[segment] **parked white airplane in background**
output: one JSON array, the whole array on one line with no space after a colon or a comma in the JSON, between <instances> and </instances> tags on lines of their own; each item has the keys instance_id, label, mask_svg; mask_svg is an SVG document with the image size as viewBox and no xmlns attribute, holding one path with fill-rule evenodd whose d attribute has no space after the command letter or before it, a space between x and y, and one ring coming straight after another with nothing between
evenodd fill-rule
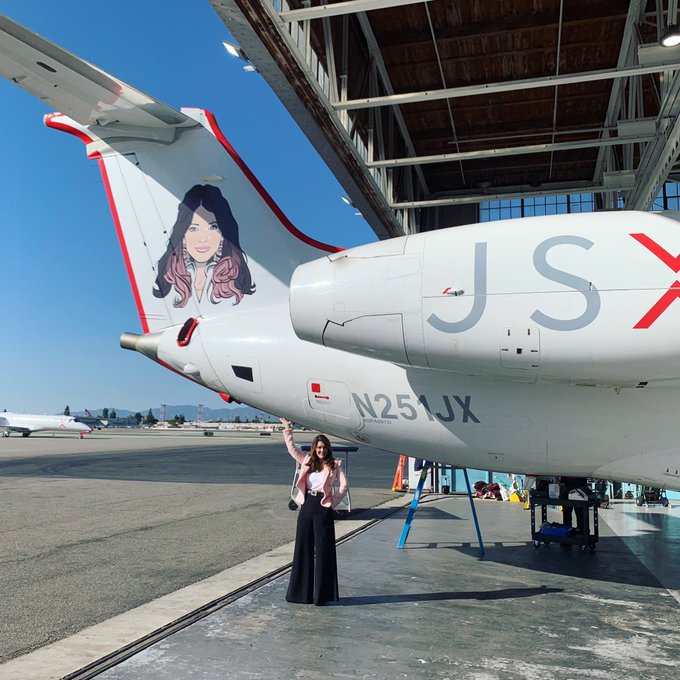
<instances>
[{"instance_id":1,"label":"parked white airplane in background","mask_svg":"<svg viewBox=\"0 0 680 680\"><path fill-rule=\"evenodd\" d=\"M4 428L2 437L9 437L12 431L21 433L23 437L28 437L34 432L44 431L59 432L77 432L82 440L84 434L91 432L91 427L79 421L74 416L56 415L45 415L18 413L3 411L0 415L0 428Z\"/></svg>"},{"instance_id":2,"label":"parked white airplane in background","mask_svg":"<svg viewBox=\"0 0 680 680\"><path fill-rule=\"evenodd\" d=\"M307 239L291 225L223 136L212 114L198 109L175 110L107 74L5 18L0 19L0 74L65 113L46 116L47 126L75 135L99 163L144 333L122 335L121 344L231 399L235 399L340 437L457 466L540 475L589 476L680 489L680 441L677 424L680 407L680 280L680 229L676 215L635 212L614 212L540 217L467 226L407 236L344 251Z\"/></svg>"}]
</instances>

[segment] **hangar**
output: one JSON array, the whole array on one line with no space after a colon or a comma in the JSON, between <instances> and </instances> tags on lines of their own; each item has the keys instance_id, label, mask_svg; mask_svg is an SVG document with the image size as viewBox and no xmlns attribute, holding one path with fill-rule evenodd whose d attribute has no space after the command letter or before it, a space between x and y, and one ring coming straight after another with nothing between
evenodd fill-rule
<instances>
[{"instance_id":1,"label":"hangar","mask_svg":"<svg viewBox=\"0 0 680 680\"><path fill-rule=\"evenodd\" d=\"M679 206L674 176L679 149L680 46L673 45L678 3L674 0L593 0L587 3L558 0L473 1L353 0L332 3L304 0L210 0L236 41L235 52L261 73L316 148L380 239L508 216L615 209L665 209Z\"/></svg>"},{"instance_id":2,"label":"hangar","mask_svg":"<svg viewBox=\"0 0 680 680\"><path fill-rule=\"evenodd\" d=\"M361 0L338 4L321 19L292 13L317 7L280 7L270 26L283 33L258 33L271 10L214 3L240 43L236 50L267 77L346 187L352 199L382 238L516 213L603 209L669 207L677 196L672 193L676 134L674 48L660 48L675 18L676 4L664 12L660 2L651 13L636 2L611 11L615 3L587 2L587 16L570 17L563 2L529 4L515 19L484 14L473 3L420 3ZM393 548L394 524L387 521L343 548L349 598L322 619L284 609L281 571L272 572L272 558L286 565L287 554L263 556L265 586L252 591L253 563L246 566L248 583L237 588L228 573L217 583L221 596L159 628L158 610L169 616L165 600L154 612L132 611L134 624L144 619L156 629L142 639L127 619L125 645L109 629L87 630L82 637L98 655L115 644L126 659L164 635L185 627L187 632L114 671L115 677L177 677L201 673L216 677L230 671L278 677L308 676L349 677L360 668L376 677L394 677L394 669L440 677L468 672L467 677L537 677L601 677L613 671L634 676L675 677L678 618L677 539L659 547L658 535L677 536L673 516L650 513L641 524L607 536L609 559L587 564L542 550L527 570L525 526L498 523L493 504L485 506L495 551L486 562L473 561L469 541L442 540L441 518L465 515L454 499L445 499L447 511L435 506L426 521L408 577ZM68 677L91 677L102 669L88 663ZM233 599L237 605L210 619L211 608ZM73 648L56 650L61 663L73 663ZM183 555L197 553L192 537L181 545ZM573 582L589 574L587 587L576 593ZM53 657L37 671L54 673ZM111 667L116 650L99 660ZM178 595L184 608L191 600L185 592ZM459 659L451 657L451 646L461 650ZM459 50L444 51L447 39ZM436 575L429 583L423 565ZM481 630L484 658L478 658ZM279 54L294 36L290 51ZM188 626L203 617L205 626Z\"/></svg>"}]
</instances>

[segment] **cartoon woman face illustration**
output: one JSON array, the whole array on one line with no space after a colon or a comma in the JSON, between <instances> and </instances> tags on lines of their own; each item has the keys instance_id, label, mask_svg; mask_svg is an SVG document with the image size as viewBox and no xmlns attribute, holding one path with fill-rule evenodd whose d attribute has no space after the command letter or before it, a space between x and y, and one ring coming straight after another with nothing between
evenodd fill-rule
<instances>
[{"instance_id":1,"label":"cartoon woman face illustration","mask_svg":"<svg viewBox=\"0 0 680 680\"><path fill-rule=\"evenodd\" d=\"M188 254L197 263L205 264L210 261L222 248L224 238L220 232L216 217L213 212L207 211L202 205L195 211L184 238L184 244Z\"/></svg>"},{"instance_id":2,"label":"cartoon woman face illustration","mask_svg":"<svg viewBox=\"0 0 680 680\"><path fill-rule=\"evenodd\" d=\"M234 304L238 304L244 296L255 292L245 254L240 248L237 225L228 203L218 188L210 185L195 185L187 193L179 206L177 219L173 227L166 251L158 263L158 273L153 292L156 297L166 297L172 288L176 295L173 303L175 307L184 307L193 294L199 302L205 297L214 305L226 298L234 298Z\"/></svg>"}]
</instances>

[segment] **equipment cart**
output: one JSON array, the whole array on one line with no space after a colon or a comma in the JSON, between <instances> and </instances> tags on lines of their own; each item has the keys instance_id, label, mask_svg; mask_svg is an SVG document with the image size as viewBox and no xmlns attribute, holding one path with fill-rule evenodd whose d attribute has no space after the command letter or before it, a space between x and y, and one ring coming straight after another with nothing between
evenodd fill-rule
<instances>
[{"instance_id":1,"label":"equipment cart","mask_svg":"<svg viewBox=\"0 0 680 680\"><path fill-rule=\"evenodd\" d=\"M595 551L599 535L598 510L600 500L596 497L586 500L557 499L541 496L530 496L531 526L531 533L534 547L538 548L541 544L558 543L562 545L579 545L582 551ZM582 513L583 523L583 533L567 533L559 530L563 525L548 524L547 519L547 506L557 506L570 507L574 508L574 514ZM540 506L540 525L536 526L536 506ZM590 511L592 507L592 534L590 522Z\"/></svg>"},{"instance_id":2,"label":"equipment cart","mask_svg":"<svg viewBox=\"0 0 680 680\"><path fill-rule=\"evenodd\" d=\"M669 502L664 489L647 486L638 486L635 500L637 506L647 506L659 504L665 507L669 507Z\"/></svg>"}]
</instances>

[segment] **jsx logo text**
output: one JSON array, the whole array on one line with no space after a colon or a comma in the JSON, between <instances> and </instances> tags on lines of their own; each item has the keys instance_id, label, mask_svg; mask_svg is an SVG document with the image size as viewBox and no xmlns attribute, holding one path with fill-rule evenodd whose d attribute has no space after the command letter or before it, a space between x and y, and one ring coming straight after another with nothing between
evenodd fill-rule
<instances>
[{"instance_id":1,"label":"jsx logo text","mask_svg":"<svg viewBox=\"0 0 680 680\"><path fill-rule=\"evenodd\" d=\"M680 297L680 281L675 280L661 297L640 320L634 327L636 329L648 329L666 310L674 300ZM639 233L629 234L677 274L680 269L680 256L673 256L655 241L645 234Z\"/></svg>"},{"instance_id":2,"label":"jsx logo text","mask_svg":"<svg viewBox=\"0 0 680 680\"><path fill-rule=\"evenodd\" d=\"M558 269L548 264L547 257L550 250L560 246L569 245L588 250L594 245L592 241L576 235L561 235L546 239L537 246L533 254L533 264L536 271L547 279L571 288L584 296L586 304L584 312L577 317L569 319L552 318L537 308L530 318L539 325L547 329L558 331L571 331L585 328L597 318L601 305L600 293L592 283L570 273ZM473 328L482 317L485 310L487 298L487 242L478 242L475 246L474 275L474 301L471 309L466 317L458 321L445 320L433 313L426 321L434 328L445 333L459 333ZM648 329L680 295L680 281L675 280L661 297L637 323L633 328L638 329ZM645 234L635 233L630 235L677 274L680 270L680 255L674 256Z\"/></svg>"}]
</instances>

